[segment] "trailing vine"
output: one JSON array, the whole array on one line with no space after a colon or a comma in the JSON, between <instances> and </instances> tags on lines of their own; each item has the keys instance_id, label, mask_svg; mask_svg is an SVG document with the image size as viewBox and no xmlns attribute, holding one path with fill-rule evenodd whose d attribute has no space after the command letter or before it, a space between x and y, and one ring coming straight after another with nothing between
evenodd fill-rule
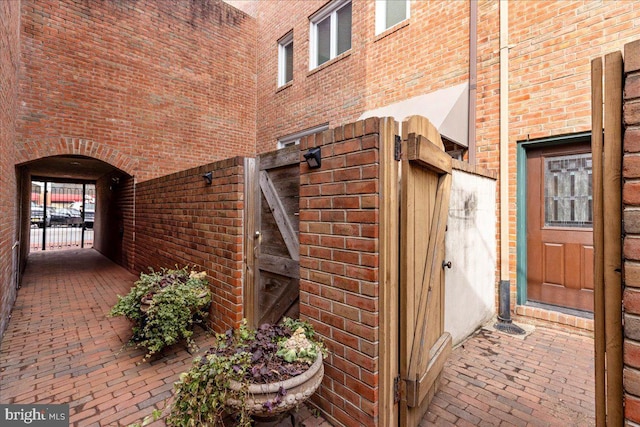
<instances>
[{"instance_id":1,"label":"trailing vine","mask_svg":"<svg viewBox=\"0 0 640 427\"><path fill-rule=\"evenodd\" d=\"M193 338L193 324L201 323L206 316L208 307L211 302L211 292L204 272L198 273L185 268L172 270L163 269L159 272L143 273L126 296L118 296L119 300L109 312L109 316L124 316L133 322L132 335L129 343L135 346L144 348L146 352L143 361L147 360L165 347L185 339L190 350L196 350L197 346Z\"/></svg>"}]
</instances>

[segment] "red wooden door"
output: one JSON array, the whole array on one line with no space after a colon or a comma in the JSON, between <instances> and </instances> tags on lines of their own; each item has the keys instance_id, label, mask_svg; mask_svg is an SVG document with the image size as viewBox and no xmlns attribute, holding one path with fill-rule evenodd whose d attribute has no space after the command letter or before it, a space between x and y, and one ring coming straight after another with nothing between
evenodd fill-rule
<instances>
[{"instance_id":1,"label":"red wooden door","mask_svg":"<svg viewBox=\"0 0 640 427\"><path fill-rule=\"evenodd\" d=\"M593 258L591 161L590 144L585 143L566 145L529 150L527 154L527 300L536 302L593 312Z\"/></svg>"}]
</instances>

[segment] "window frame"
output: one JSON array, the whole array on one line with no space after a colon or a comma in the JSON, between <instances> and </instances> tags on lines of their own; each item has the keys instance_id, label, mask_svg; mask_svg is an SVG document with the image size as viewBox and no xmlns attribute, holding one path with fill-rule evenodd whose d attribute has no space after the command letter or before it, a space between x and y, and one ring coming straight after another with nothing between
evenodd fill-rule
<instances>
[{"instance_id":1,"label":"window frame","mask_svg":"<svg viewBox=\"0 0 640 427\"><path fill-rule=\"evenodd\" d=\"M285 148L291 145L299 145L301 138L310 135L329 129L329 123L325 123L320 125L305 129L305 130L284 136L277 140L277 149Z\"/></svg>"},{"instance_id":2,"label":"window frame","mask_svg":"<svg viewBox=\"0 0 640 427\"><path fill-rule=\"evenodd\" d=\"M352 0L335 0L330 3L309 17L310 33L309 54L309 70L312 70L351 50L352 46L353 28L353 4ZM337 12L349 4L351 4L352 21L351 24L351 37L348 49L344 52L337 54L338 41L337 36L338 31L337 24ZM317 28L319 23L326 19L330 19L330 50L329 59L318 65L318 37Z\"/></svg>"},{"instance_id":3,"label":"window frame","mask_svg":"<svg viewBox=\"0 0 640 427\"><path fill-rule=\"evenodd\" d=\"M381 34L390 29L407 21L410 17L410 6L411 0L406 0L406 6L405 19L402 20L388 27L386 25L386 6L388 2L393 0L376 0L375 23L375 35Z\"/></svg>"},{"instance_id":4,"label":"window frame","mask_svg":"<svg viewBox=\"0 0 640 427\"><path fill-rule=\"evenodd\" d=\"M293 47L294 49L293 40L293 29L284 36L278 40L278 75L277 82L279 88L284 86L293 81ZM291 53L292 59L291 80L286 80L287 62L287 57L286 50L289 45L291 45L292 49Z\"/></svg>"}]
</instances>

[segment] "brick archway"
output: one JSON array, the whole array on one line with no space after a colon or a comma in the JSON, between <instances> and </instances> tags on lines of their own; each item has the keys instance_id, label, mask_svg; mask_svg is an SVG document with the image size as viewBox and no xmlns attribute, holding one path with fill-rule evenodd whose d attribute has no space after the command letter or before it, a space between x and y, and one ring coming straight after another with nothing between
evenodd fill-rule
<instances>
[{"instance_id":1,"label":"brick archway","mask_svg":"<svg viewBox=\"0 0 640 427\"><path fill-rule=\"evenodd\" d=\"M52 156L67 155L79 155L98 159L107 163L134 177L138 167L138 161L114 148L94 140L71 137L60 137L58 138L49 138L24 142L17 150L16 163L17 165Z\"/></svg>"}]
</instances>

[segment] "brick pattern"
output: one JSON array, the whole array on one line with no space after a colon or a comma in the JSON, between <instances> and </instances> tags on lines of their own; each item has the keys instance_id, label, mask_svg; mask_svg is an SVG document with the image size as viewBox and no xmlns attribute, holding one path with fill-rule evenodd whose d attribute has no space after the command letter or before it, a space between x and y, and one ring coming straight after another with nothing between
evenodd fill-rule
<instances>
[{"instance_id":1,"label":"brick pattern","mask_svg":"<svg viewBox=\"0 0 640 427\"><path fill-rule=\"evenodd\" d=\"M376 426L378 415L379 285L378 281L379 183L379 119L368 119L345 125L305 138L301 142L302 153L312 147L322 147L322 168L311 171L303 161L300 174L300 315L309 320L323 337L329 350L329 356L325 363L325 380L314 401L326 415L344 426Z\"/></svg>"},{"instance_id":2,"label":"brick pattern","mask_svg":"<svg viewBox=\"0 0 640 427\"><path fill-rule=\"evenodd\" d=\"M18 88L19 56L20 52L19 39L20 11L18 2L1 2L0 7L0 75L0 149L0 303L0 339L6 327L16 295L14 281L14 271L13 258L15 250L13 246L18 237L17 226L17 182L16 171L14 167L15 153L14 143L16 136L15 124L18 108Z\"/></svg>"},{"instance_id":3,"label":"brick pattern","mask_svg":"<svg viewBox=\"0 0 640 427\"><path fill-rule=\"evenodd\" d=\"M236 157L147 181L136 186L135 203L135 271L146 271L150 267L155 268L192 265L207 272L214 296L210 312L210 319L213 329L219 332L238 325L243 316L243 306L242 293L243 289L244 195L244 158ZM203 174L211 171L213 175L212 185L207 185L202 178Z\"/></svg>"},{"instance_id":4,"label":"brick pattern","mask_svg":"<svg viewBox=\"0 0 640 427\"><path fill-rule=\"evenodd\" d=\"M625 419L640 424L640 354L640 218L637 214L640 210L640 187L640 175L637 164L640 157L640 117L637 113L640 102L640 40L626 45L624 51L625 69L623 119L624 124L623 191L624 245L623 243L624 271L623 311L624 315L624 365L623 382L625 393Z\"/></svg>"},{"instance_id":5,"label":"brick pattern","mask_svg":"<svg viewBox=\"0 0 640 427\"><path fill-rule=\"evenodd\" d=\"M454 350L444 369L442 382L420 426L585 426L595 426L593 343L592 338L537 326L533 333L525 338L517 337L482 329Z\"/></svg>"},{"instance_id":6,"label":"brick pattern","mask_svg":"<svg viewBox=\"0 0 640 427\"><path fill-rule=\"evenodd\" d=\"M124 346L131 336L131 323L122 317L110 318L105 315L117 301L117 294L126 294L137 277L91 249L34 254L30 259L23 286L17 300L14 316L3 340L0 352L0 400L3 404L59 404L68 403L70 410L69 426L125 426L141 422L157 408L164 408L173 394L173 387L180 374L189 368L195 355L188 352L186 346L180 343L165 349L162 353L147 363L140 363L144 354L142 350ZM299 409L298 418L306 427L331 427L322 417L315 416L304 406ZM203 354L208 348L211 337L201 328L195 327L194 339L200 346L199 354ZM256 423L256 427L276 427L271 423ZM159 427L165 425L164 419L149 425ZM279 427L290 427L291 423L281 423ZM70 267L75 272L69 276Z\"/></svg>"},{"instance_id":7,"label":"brick pattern","mask_svg":"<svg viewBox=\"0 0 640 427\"><path fill-rule=\"evenodd\" d=\"M255 50L256 28L254 19L219 0L134 1L24 0L22 4L21 35L22 59L20 85L21 104L17 122L19 163L51 155L79 154L101 159L136 177L138 182L188 168L238 155L253 155L256 122L255 105Z\"/></svg>"}]
</instances>

